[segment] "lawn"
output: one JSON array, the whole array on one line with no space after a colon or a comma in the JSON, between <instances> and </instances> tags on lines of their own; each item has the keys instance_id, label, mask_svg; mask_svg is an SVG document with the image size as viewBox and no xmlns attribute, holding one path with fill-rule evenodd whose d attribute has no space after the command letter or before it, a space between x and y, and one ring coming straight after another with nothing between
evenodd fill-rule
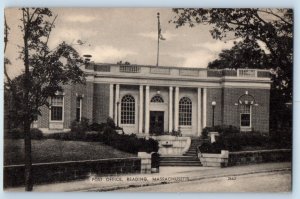
<instances>
[{"instance_id":1,"label":"lawn","mask_svg":"<svg viewBox=\"0 0 300 199\"><path fill-rule=\"evenodd\" d=\"M57 162L64 161L89 160L97 159L114 158L134 157L137 155L124 152L120 151L113 148L109 146L96 142L69 141L63 141L51 139L44 139L42 140L32 140L32 159L33 163ZM4 139L4 165L11 165L24 164L24 141L21 139Z\"/></svg>"}]
</instances>

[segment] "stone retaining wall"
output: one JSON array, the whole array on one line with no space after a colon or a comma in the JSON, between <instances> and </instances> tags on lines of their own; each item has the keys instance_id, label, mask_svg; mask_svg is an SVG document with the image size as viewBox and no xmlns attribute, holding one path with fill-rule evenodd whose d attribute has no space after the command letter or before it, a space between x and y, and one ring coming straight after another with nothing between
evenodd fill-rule
<instances>
[{"instance_id":1,"label":"stone retaining wall","mask_svg":"<svg viewBox=\"0 0 300 199\"><path fill-rule=\"evenodd\" d=\"M226 167L228 164L228 151L223 150L222 149L221 154L204 153L200 153L198 156L202 165L204 166L211 167Z\"/></svg>"},{"instance_id":2,"label":"stone retaining wall","mask_svg":"<svg viewBox=\"0 0 300 199\"><path fill-rule=\"evenodd\" d=\"M273 150L263 150L253 151L233 152L229 152L229 156L228 165L231 166L235 165L252 164L266 162L276 162L291 161L292 157L292 154L291 149L277 149Z\"/></svg>"},{"instance_id":3,"label":"stone retaining wall","mask_svg":"<svg viewBox=\"0 0 300 199\"><path fill-rule=\"evenodd\" d=\"M75 161L44 163L33 164L33 174L34 184L40 184L76 180L80 179L84 179L94 174L99 175L99 176L104 175L130 173L141 173L141 162L141 158L134 157L132 158L121 158L103 159L97 160ZM24 185L24 165L11 165L7 166L4 166L4 187L20 186ZM150 160L150 172L151 170L151 158Z\"/></svg>"},{"instance_id":4,"label":"stone retaining wall","mask_svg":"<svg viewBox=\"0 0 300 199\"><path fill-rule=\"evenodd\" d=\"M265 162L276 162L291 161L292 159L292 154L291 149L275 149L271 150L264 150L248 151L234 152L230 152L223 150L222 149L221 154L203 153L198 152L198 156L202 165L204 166L217 167L222 167L238 165L251 164L253 164Z\"/></svg>"}]
</instances>

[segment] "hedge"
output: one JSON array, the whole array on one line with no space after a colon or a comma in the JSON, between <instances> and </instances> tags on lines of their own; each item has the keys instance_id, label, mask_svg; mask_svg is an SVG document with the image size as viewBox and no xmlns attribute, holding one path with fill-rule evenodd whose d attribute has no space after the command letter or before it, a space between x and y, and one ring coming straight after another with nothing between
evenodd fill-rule
<instances>
[{"instance_id":1,"label":"hedge","mask_svg":"<svg viewBox=\"0 0 300 199\"><path fill-rule=\"evenodd\" d=\"M292 131L289 129L283 129L274 131L270 131L269 135L260 133L256 131L248 132L240 132L237 127L229 126L217 126L213 128L207 126L203 131L203 137L207 137L208 132L214 131L219 132L219 136L216 137L216 143L205 143L200 146L199 149L201 152L210 153L219 153L223 150L236 151L240 151L246 148L261 148L272 149L291 148L292 144Z\"/></svg>"},{"instance_id":2,"label":"hedge","mask_svg":"<svg viewBox=\"0 0 300 199\"><path fill-rule=\"evenodd\" d=\"M99 124L98 123L94 123L90 125L87 125L87 120L82 120L82 122L73 122L72 125L71 132L54 133L47 135L47 138L52 139L56 139L68 141L68 140L79 141L101 142L105 144L126 152L138 154L136 153L141 152L158 152L158 142L150 138L149 139L143 138L139 138L134 134L127 135L123 133L119 135L116 131L116 127L112 119L108 117L107 123L103 123Z\"/></svg>"}]
</instances>

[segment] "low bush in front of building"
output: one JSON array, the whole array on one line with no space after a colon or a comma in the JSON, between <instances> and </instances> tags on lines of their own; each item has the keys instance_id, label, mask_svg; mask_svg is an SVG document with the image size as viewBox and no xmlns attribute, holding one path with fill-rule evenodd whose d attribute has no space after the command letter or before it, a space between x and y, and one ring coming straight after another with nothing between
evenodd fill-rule
<instances>
[{"instance_id":1,"label":"low bush in front of building","mask_svg":"<svg viewBox=\"0 0 300 199\"><path fill-rule=\"evenodd\" d=\"M251 131L253 132L227 133L220 133L220 135L216 137L216 142L212 143L204 143L199 147L199 151L205 153L219 153L223 150L234 151L244 151L266 149L287 149L291 148L291 136L290 132L286 132L282 131L273 133L276 135L269 135L263 134L259 132Z\"/></svg>"},{"instance_id":2,"label":"low bush in front of building","mask_svg":"<svg viewBox=\"0 0 300 199\"><path fill-rule=\"evenodd\" d=\"M100 132L103 131L103 130L106 125L106 123L100 123L102 124L95 123L91 123L93 124L89 125L89 130L92 131Z\"/></svg>"},{"instance_id":3,"label":"low bush in front of building","mask_svg":"<svg viewBox=\"0 0 300 199\"><path fill-rule=\"evenodd\" d=\"M200 152L205 153L220 153L222 149L223 150L234 151L241 151L247 148L248 150L251 149L255 149L267 147L267 145L269 141L269 137L261 134L259 133L254 132L250 133L245 133L235 134L221 135L216 137L216 142L212 143L206 143L202 144L199 148Z\"/></svg>"},{"instance_id":4,"label":"low bush in front of building","mask_svg":"<svg viewBox=\"0 0 300 199\"><path fill-rule=\"evenodd\" d=\"M88 126L88 120L85 119L80 122L72 122L71 128L71 132L67 132L48 134L47 138L51 139L55 139L67 141L69 140L76 141L101 142L105 144L113 147L120 150L131 153L146 152L150 153L151 152L158 152L158 142L150 138L148 139L143 138L139 138L134 134L128 135L124 133L120 134L115 131L118 129L111 118L108 118L106 123L100 123L102 124L94 123Z\"/></svg>"},{"instance_id":5,"label":"low bush in front of building","mask_svg":"<svg viewBox=\"0 0 300 199\"><path fill-rule=\"evenodd\" d=\"M269 134L264 134L260 132L255 131L247 132L240 132L238 128L233 126L226 126L222 125L224 126L207 127L203 129L202 134L202 138L207 138L209 132L219 132L219 136L216 137L216 143L206 143L199 147L199 150L204 152L213 153L217 152L218 154L221 150L238 151L246 150L267 149L287 149L291 148L292 144L292 133L291 129L285 129L271 130Z\"/></svg>"},{"instance_id":6,"label":"low bush in front of building","mask_svg":"<svg viewBox=\"0 0 300 199\"><path fill-rule=\"evenodd\" d=\"M209 127L205 127L202 131L202 138L208 138L208 133L211 132L217 132L221 135L238 134L240 131L237 127L229 125L217 125L219 126Z\"/></svg>"},{"instance_id":7,"label":"low bush in front of building","mask_svg":"<svg viewBox=\"0 0 300 199\"><path fill-rule=\"evenodd\" d=\"M24 139L24 133L23 129L19 128L16 128L8 130L5 134L5 138L12 139ZM36 128L32 128L30 131L31 135L31 139L38 140L43 139L44 137L44 136L41 130L40 130Z\"/></svg>"},{"instance_id":8,"label":"low bush in front of building","mask_svg":"<svg viewBox=\"0 0 300 199\"><path fill-rule=\"evenodd\" d=\"M134 134L126 135L128 134L118 134L115 130L108 126L104 129L102 137L102 141L106 144L112 146L117 149L131 153L146 152L148 153L153 152L157 152L158 150L158 142L155 140L151 138L148 139L144 138L139 138Z\"/></svg>"},{"instance_id":9,"label":"low bush in front of building","mask_svg":"<svg viewBox=\"0 0 300 199\"><path fill-rule=\"evenodd\" d=\"M203 143L200 147L199 145L198 150L202 153L215 153L217 154L221 152L221 150L226 150L223 143L222 142L206 143L207 142Z\"/></svg>"},{"instance_id":10,"label":"low bush in front of building","mask_svg":"<svg viewBox=\"0 0 300 199\"><path fill-rule=\"evenodd\" d=\"M73 121L72 122L70 128L72 133L79 134L83 134L87 131L89 130L89 119L82 117L80 121L75 120Z\"/></svg>"},{"instance_id":11,"label":"low bush in front of building","mask_svg":"<svg viewBox=\"0 0 300 199\"><path fill-rule=\"evenodd\" d=\"M292 129L290 128L281 128L283 129L270 130L270 139L271 143L272 143L276 146L280 148L291 148L292 146Z\"/></svg>"}]
</instances>

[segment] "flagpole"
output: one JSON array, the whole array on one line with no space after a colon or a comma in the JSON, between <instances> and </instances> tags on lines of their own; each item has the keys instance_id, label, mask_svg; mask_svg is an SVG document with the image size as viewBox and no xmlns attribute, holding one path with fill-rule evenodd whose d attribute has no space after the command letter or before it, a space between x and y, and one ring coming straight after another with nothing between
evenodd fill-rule
<instances>
[{"instance_id":1,"label":"flagpole","mask_svg":"<svg viewBox=\"0 0 300 199\"><path fill-rule=\"evenodd\" d=\"M158 31L157 46L157 62L156 66L160 65L159 64L159 47L160 33L161 29L160 31L160 14L158 11L157 15L158 25Z\"/></svg>"}]
</instances>

